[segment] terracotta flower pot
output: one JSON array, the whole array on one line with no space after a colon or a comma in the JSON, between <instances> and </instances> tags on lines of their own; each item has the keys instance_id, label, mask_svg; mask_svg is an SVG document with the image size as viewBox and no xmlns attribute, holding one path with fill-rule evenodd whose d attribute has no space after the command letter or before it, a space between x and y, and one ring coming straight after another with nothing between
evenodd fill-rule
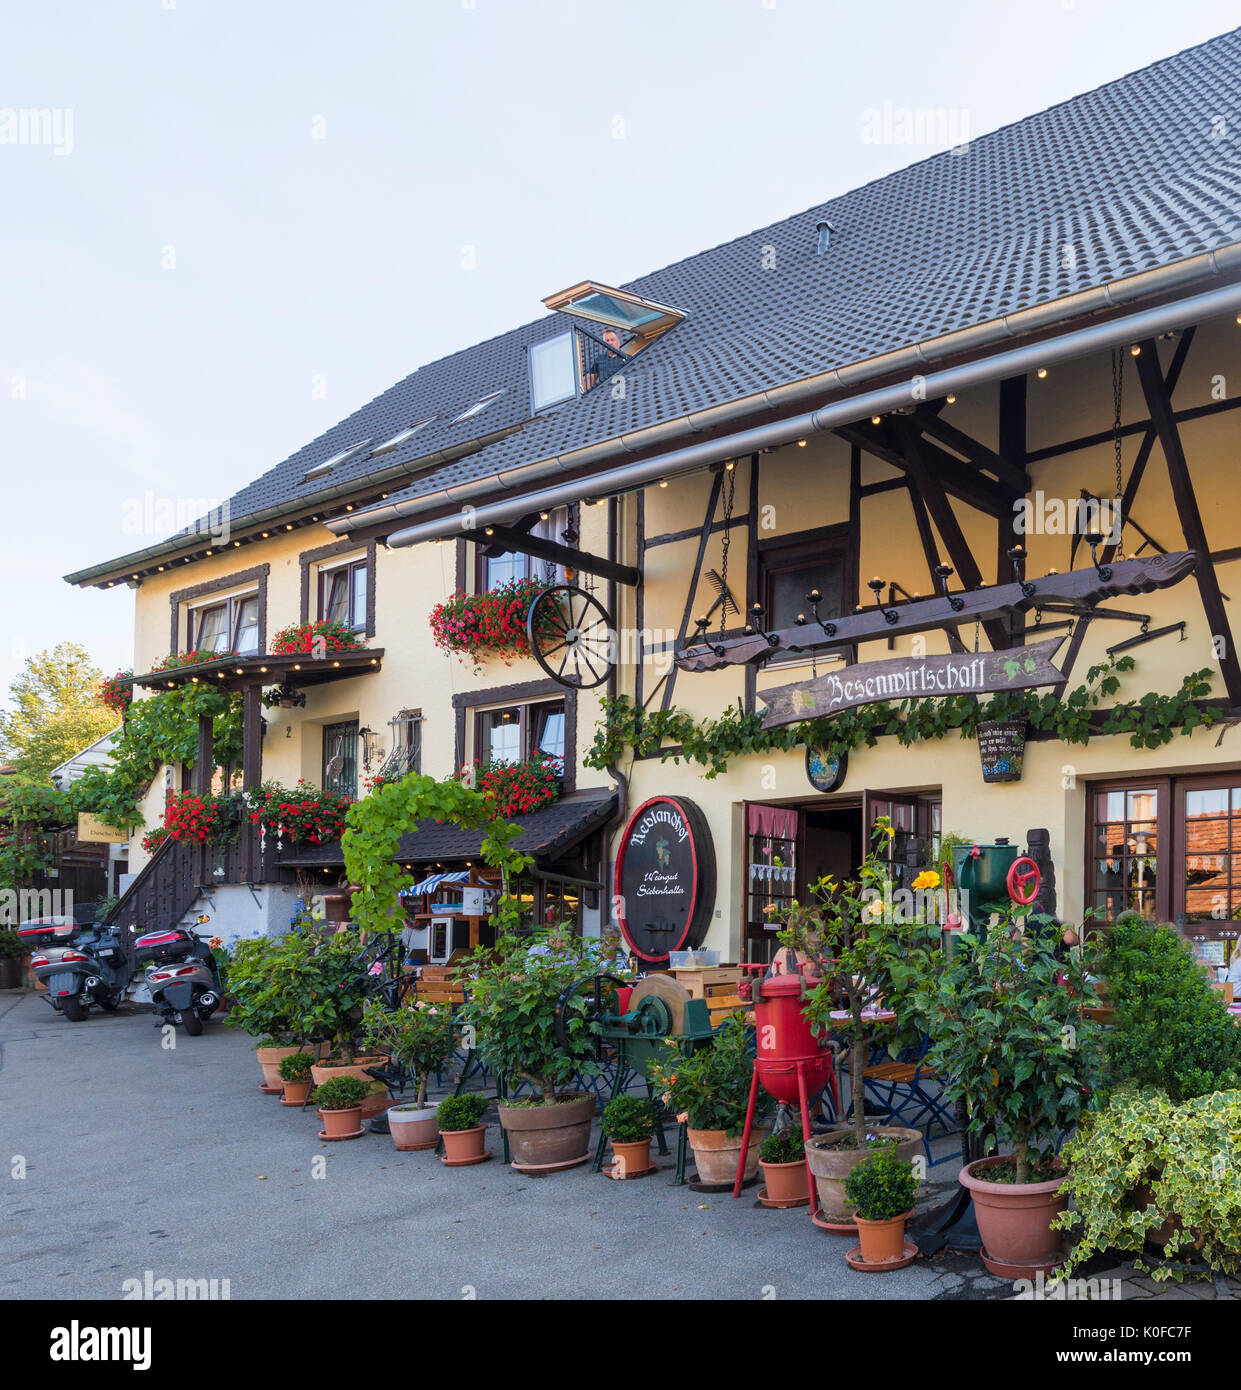
<instances>
[{"instance_id":1,"label":"terracotta flower pot","mask_svg":"<svg viewBox=\"0 0 1241 1390\"><path fill-rule=\"evenodd\" d=\"M389 1099L385 1085L366 1074L366 1068L380 1065L388 1059L385 1054L369 1054L355 1059L353 1063L334 1064L335 1059L325 1059L312 1068L313 1085L318 1086L337 1076L353 1076L368 1084L370 1090L361 1105L363 1119L369 1119L389 1108L393 1102Z\"/></svg>"},{"instance_id":2,"label":"terracotta flower pot","mask_svg":"<svg viewBox=\"0 0 1241 1390\"><path fill-rule=\"evenodd\" d=\"M279 1063L284 1057L302 1050L295 1046L287 1047L260 1047L255 1050L255 1054L262 1071L263 1079L262 1085L266 1089L273 1089L277 1092L281 1091L284 1083L279 1074Z\"/></svg>"},{"instance_id":3,"label":"terracotta flower pot","mask_svg":"<svg viewBox=\"0 0 1241 1390\"><path fill-rule=\"evenodd\" d=\"M844 1184L853 1168L876 1150L869 1148L860 1149L840 1146L852 1136L852 1129L839 1129L825 1134L811 1136L806 1140L805 1149L811 1171L815 1178L820 1207L825 1221L835 1224L847 1225L853 1223L853 1204L845 1197ZM898 1126L876 1126L867 1131L883 1138L897 1140L895 1158L911 1162L922 1151L922 1137L920 1131Z\"/></svg>"},{"instance_id":4,"label":"terracotta flower pot","mask_svg":"<svg viewBox=\"0 0 1241 1390\"><path fill-rule=\"evenodd\" d=\"M339 1110L319 1110L327 1138L342 1138L354 1135L361 1129L362 1112L360 1106Z\"/></svg>"},{"instance_id":5,"label":"terracotta flower pot","mask_svg":"<svg viewBox=\"0 0 1241 1390\"><path fill-rule=\"evenodd\" d=\"M465 1130L447 1130L441 1131L445 1149L442 1161L450 1166L468 1164L477 1162L486 1154L485 1135L487 1124L481 1124L473 1128Z\"/></svg>"},{"instance_id":6,"label":"terracotta flower pot","mask_svg":"<svg viewBox=\"0 0 1241 1390\"><path fill-rule=\"evenodd\" d=\"M768 1202L798 1202L807 1200L809 1195L809 1181L805 1162L801 1160L787 1163L769 1163L760 1159Z\"/></svg>"},{"instance_id":7,"label":"terracotta flower pot","mask_svg":"<svg viewBox=\"0 0 1241 1390\"><path fill-rule=\"evenodd\" d=\"M1184 1238L1175 1246L1172 1258L1188 1263L1192 1262L1197 1258L1204 1242L1202 1236L1189 1233L1188 1239L1181 1219L1174 1214L1159 1224L1149 1226L1144 1233L1147 1245L1163 1256L1165 1247L1176 1238ZM1143 1183L1133 1190L1133 1203L1136 1210L1145 1211L1151 1204L1153 1199L1150 1185Z\"/></svg>"},{"instance_id":8,"label":"terracotta flower pot","mask_svg":"<svg viewBox=\"0 0 1241 1390\"><path fill-rule=\"evenodd\" d=\"M615 1157L614 1176L623 1177L627 1175L646 1172L651 1166L650 1149L651 1139L649 1136L641 1140L628 1142L610 1141L612 1150Z\"/></svg>"},{"instance_id":9,"label":"terracotta flower pot","mask_svg":"<svg viewBox=\"0 0 1241 1390\"><path fill-rule=\"evenodd\" d=\"M312 1084L313 1083L309 1079L302 1081L294 1081L284 1080L283 1085L282 1103L288 1106L300 1106L305 1104L308 1098Z\"/></svg>"},{"instance_id":10,"label":"terracotta flower pot","mask_svg":"<svg viewBox=\"0 0 1241 1390\"><path fill-rule=\"evenodd\" d=\"M731 1185L735 1180L742 1143L742 1133L731 1136L720 1130L699 1130L687 1128L688 1141L693 1151L699 1182L713 1185ZM751 1133L749 1146L747 1150L744 1175L746 1181L757 1175L759 1148L764 1135L755 1128Z\"/></svg>"},{"instance_id":11,"label":"terracotta flower pot","mask_svg":"<svg viewBox=\"0 0 1241 1390\"><path fill-rule=\"evenodd\" d=\"M865 1262L873 1264L900 1260L904 1254L904 1237L906 1220L912 1215L912 1210L888 1220L868 1220L854 1214L853 1218L858 1229L861 1257Z\"/></svg>"},{"instance_id":12,"label":"terracotta flower pot","mask_svg":"<svg viewBox=\"0 0 1241 1390\"><path fill-rule=\"evenodd\" d=\"M1050 1273L1063 1261L1062 1236L1049 1226L1053 1218L1067 1208L1068 1196L1058 1194L1066 1174L1047 1181L1019 1184L987 1181L987 1170L1011 1160L1006 1156L995 1156L973 1162L959 1172L959 1182L970 1191L983 1246L982 1259L989 1271L1004 1278L1027 1278L1037 1272Z\"/></svg>"},{"instance_id":13,"label":"terracotta flower pot","mask_svg":"<svg viewBox=\"0 0 1241 1390\"><path fill-rule=\"evenodd\" d=\"M387 1114L389 1129L396 1149L400 1151L417 1151L436 1147L440 1133L437 1122L437 1111L435 1107L393 1106L388 1109Z\"/></svg>"},{"instance_id":14,"label":"terracotta flower pot","mask_svg":"<svg viewBox=\"0 0 1241 1390\"><path fill-rule=\"evenodd\" d=\"M498 1105L499 1120L509 1139L512 1166L517 1170L548 1171L575 1166L589 1160L591 1123L597 1107L594 1095L573 1093L550 1104L526 1106Z\"/></svg>"}]
</instances>

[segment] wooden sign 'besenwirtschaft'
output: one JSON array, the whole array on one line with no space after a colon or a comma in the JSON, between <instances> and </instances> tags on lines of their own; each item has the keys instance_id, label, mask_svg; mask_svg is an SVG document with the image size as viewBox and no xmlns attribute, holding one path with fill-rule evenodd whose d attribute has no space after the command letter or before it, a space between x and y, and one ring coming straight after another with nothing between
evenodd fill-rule
<instances>
[{"instance_id":1,"label":"wooden sign 'besenwirtschaft'","mask_svg":"<svg viewBox=\"0 0 1241 1390\"><path fill-rule=\"evenodd\" d=\"M767 728L834 714L840 710L883 701L991 693L1061 682L1063 676L1050 659L1065 638L1057 637L1019 648L1000 651L901 658L846 667L811 681L759 690L756 695L767 707L762 721Z\"/></svg>"}]
</instances>

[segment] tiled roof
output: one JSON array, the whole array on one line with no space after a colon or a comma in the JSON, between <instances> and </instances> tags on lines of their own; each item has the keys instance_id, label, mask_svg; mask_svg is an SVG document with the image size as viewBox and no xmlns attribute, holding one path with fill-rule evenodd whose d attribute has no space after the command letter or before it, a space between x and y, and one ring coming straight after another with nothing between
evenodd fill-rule
<instances>
[{"instance_id":1,"label":"tiled roof","mask_svg":"<svg viewBox=\"0 0 1241 1390\"><path fill-rule=\"evenodd\" d=\"M385 466L409 462L507 428L526 426L470 455L439 465L400 492L393 485L390 502L543 459L1069 295L1241 240L1241 209L1237 173L1241 156L1241 30L1235 30L971 142L958 151L945 151L804 212L656 271L622 287L688 314L628 366L623 398L603 387L531 421L526 348L564 330L570 320L555 313L422 367L239 492L230 502L231 525L272 506L290 506L325 485L361 481ZM365 449L321 479L303 482L305 471L364 438L379 442L432 414L439 418L391 453L374 460ZM492 391L506 394L473 419L453 426L451 417ZM836 228L826 254L816 254L816 225L825 218ZM589 269L606 279L606 265Z\"/></svg>"},{"instance_id":2,"label":"tiled roof","mask_svg":"<svg viewBox=\"0 0 1241 1390\"><path fill-rule=\"evenodd\" d=\"M616 804L616 793L609 789L587 789L573 793L531 814L505 818L522 828L522 835L514 841L516 849L546 862L564 853L612 815ZM415 829L402 837L396 858L402 862L417 863L478 859L484 831L467 829L451 823L420 819ZM284 867L344 865L340 841L329 844L286 856L281 860Z\"/></svg>"}]
</instances>

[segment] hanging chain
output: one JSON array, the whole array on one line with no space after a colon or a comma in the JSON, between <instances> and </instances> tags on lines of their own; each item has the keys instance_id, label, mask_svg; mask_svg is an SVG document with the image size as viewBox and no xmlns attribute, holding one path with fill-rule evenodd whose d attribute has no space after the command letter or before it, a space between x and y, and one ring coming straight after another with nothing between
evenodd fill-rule
<instances>
[{"instance_id":1,"label":"hanging chain","mask_svg":"<svg viewBox=\"0 0 1241 1390\"><path fill-rule=\"evenodd\" d=\"M1117 536L1116 554L1119 559L1125 559L1123 544L1123 517L1119 516L1123 495L1122 430L1123 382L1123 354L1117 349L1113 349L1111 354L1113 399L1113 435L1115 478L1115 506L1118 515L1113 520L1113 528Z\"/></svg>"},{"instance_id":2,"label":"hanging chain","mask_svg":"<svg viewBox=\"0 0 1241 1390\"><path fill-rule=\"evenodd\" d=\"M722 536L720 626L721 633L726 630L728 615L727 585L729 552L731 541L731 520L734 506L736 473L735 469L727 471L727 487L725 495Z\"/></svg>"},{"instance_id":3,"label":"hanging chain","mask_svg":"<svg viewBox=\"0 0 1241 1390\"><path fill-rule=\"evenodd\" d=\"M976 619L974 631L974 643L973 650L976 655L980 651L980 620Z\"/></svg>"}]
</instances>

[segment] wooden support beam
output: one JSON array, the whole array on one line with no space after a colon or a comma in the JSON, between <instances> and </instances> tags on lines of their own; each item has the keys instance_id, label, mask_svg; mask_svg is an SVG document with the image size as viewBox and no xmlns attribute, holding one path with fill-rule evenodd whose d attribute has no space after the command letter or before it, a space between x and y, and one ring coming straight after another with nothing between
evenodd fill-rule
<instances>
[{"instance_id":1,"label":"wooden support beam","mask_svg":"<svg viewBox=\"0 0 1241 1390\"><path fill-rule=\"evenodd\" d=\"M939 581L935 572L940 560L933 532L924 502L909 480L905 479L917 529L928 569L930 593L938 593ZM944 629L951 650L963 654L967 649L956 624L945 624Z\"/></svg>"},{"instance_id":2,"label":"wooden support beam","mask_svg":"<svg viewBox=\"0 0 1241 1390\"><path fill-rule=\"evenodd\" d=\"M1142 343L1137 362L1139 378L1169 471L1173 494L1187 547L1199 555L1196 576L1213 643L1220 649L1219 662L1229 702L1234 706L1241 705L1241 669L1217 578L1177 425L1172 417L1170 394L1161 370L1155 340L1147 339Z\"/></svg>"},{"instance_id":3,"label":"wooden support beam","mask_svg":"<svg viewBox=\"0 0 1241 1390\"><path fill-rule=\"evenodd\" d=\"M892 421L912 483L921 496L944 543L962 586L968 590L979 588L983 582L982 574L969 547L941 482L928 465L918 427L913 421L901 416L893 416ZM1010 645L1007 626L1000 618L987 618L982 624L993 649L1000 650Z\"/></svg>"},{"instance_id":4,"label":"wooden support beam","mask_svg":"<svg viewBox=\"0 0 1241 1390\"><path fill-rule=\"evenodd\" d=\"M928 440L922 440L922 450L927 463L932 466L944 490L949 494L977 509L997 517L1011 509L1011 494L997 483ZM903 452L891 429L887 425L876 426L868 422L858 422L834 432L851 444L858 444L868 452L893 466L906 471ZM893 415L892 420L905 418Z\"/></svg>"},{"instance_id":5,"label":"wooden support beam","mask_svg":"<svg viewBox=\"0 0 1241 1390\"><path fill-rule=\"evenodd\" d=\"M634 587L640 584L640 571L635 567L623 564L543 538L529 536L509 527L497 526L490 529L490 534L478 531L466 532L466 538L485 546L499 545L503 551L512 551L529 555Z\"/></svg>"},{"instance_id":6,"label":"wooden support beam","mask_svg":"<svg viewBox=\"0 0 1241 1390\"><path fill-rule=\"evenodd\" d=\"M913 412L913 417L924 433L962 455L974 466L993 473L1000 484L1011 491L1023 494L1031 489L1030 478L1020 463L989 448L935 413L920 407Z\"/></svg>"},{"instance_id":7,"label":"wooden support beam","mask_svg":"<svg viewBox=\"0 0 1241 1390\"><path fill-rule=\"evenodd\" d=\"M748 506L746 586L743 613L749 615L751 607L759 598L760 575L758 541L760 462L760 454L756 452L749 457L749 501ZM755 667L747 665L745 669L744 688L744 709L747 714L754 714L756 706L757 672Z\"/></svg>"},{"instance_id":8,"label":"wooden support beam","mask_svg":"<svg viewBox=\"0 0 1241 1390\"><path fill-rule=\"evenodd\" d=\"M684 645L702 572L711 531L711 527L722 490L723 474L716 471L713 478L693 571L689 581L685 603L678 631L678 645ZM674 680L668 679L661 696L660 708L665 711L670 707L674 688Z\"/></svg>"},{"instance_id":9,"label":"wooden support beam","mask_svg":"<svg viewBox=\"0 0 1241 1390\"><path fill-rule=\"evenodd\" d=\"M213 716L201 713L198 718L196 760L194 770L194 788L198 795L203 796L210 792L214 769Z\"/></svg>"},{"instance_id":10,"label":"wooden support beam","mask_svg":"<svg viewBox=\"0 0 1241 1390\"><path fill-rule=\"evenodd\" d=\"M254 791L262 783L262 685L254 682L244 686L242 694L242 786L245 791ZM241 823L240 876L243 882L254 882L256 863L254 827L246 817Z\"/></svg>"},{"instance_id":11,"label":"wooden support beam","mask_svg":"<svg viewBox=\"0 0 1241 1390\"><path fill-rule=\"evenodd\" d=\"M1027 440L1027 377L1023 375L1002 380L1000 384L998 431L1000 453L1019 470L1026 483L1021 492L1029 491L1031 485L1025 467ZM1017 517L1015 507L1008 515L997 519L996 584L1012 582L1015 577L1013 563L1008 553L1022 538L1017 529ZM1026 627L1025 614L1013 614L1006 623L1012 645L1023 645Z\"/></svg>"}]
</instances>

